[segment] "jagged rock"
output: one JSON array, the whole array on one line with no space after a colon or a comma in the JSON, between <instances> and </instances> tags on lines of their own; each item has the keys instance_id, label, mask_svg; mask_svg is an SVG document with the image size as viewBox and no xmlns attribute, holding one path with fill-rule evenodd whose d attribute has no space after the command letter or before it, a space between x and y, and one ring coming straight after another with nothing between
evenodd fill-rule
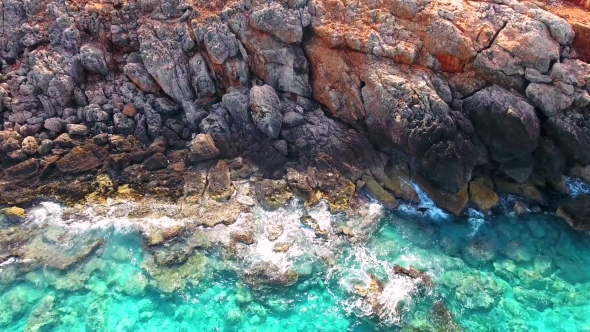
<instances>
[{"instance_id":1,"label":"jagged rock","mask_svg":"<svg viewBox=\"0 0 590 332\"><path fill-rule=\"evenodd\" d=\"M526 90L526 96L538 107L542 110L547 117L553 117L559 112L567 108L572 105L575 99L574 95L567 95L558 87L546 84L536 83L530 83Z\"/></svg>"},{"instance_id":2,"label":"jagged rock","mask_svg":"<svg viewBox=\"0 0 590 332\"><path fill-rule=\"evenodd\" d=\"M162 127L162 116L153 109L149 104L144 104L144 111L147 130L151 138L154 139L160 136Z\"/></svg>"},{"instance_id":3,"label":"jagged rock","mask_svg":"<svg viewBox=\"0 0 590 332\"><path fill-rule=\"evenodd\" d=\"M214 167L210 169L207 178L208 182L208 186L207 191L211 198L217 201L226 201L233 194L234 190L229 169L225 161L221 160L216 163Z\"/></svg>"},{"instance_id":4,"label":"jagged rock","mask_svg":"<svg viewBox=\"0 0 590 332\"><path fill-rule=\"evenodd\" d=\"M259 129L268 136L272 138L277 138L280 132L282 123L281 104L279 99L274 89L268 85L256 86L251 89L250 94L250 99L249 103L252 114L252 118L258 129Z\"/></svg>"},{"instance_id":5,"label":"jagged rock","mask_svg":"<svg viewBox=\"0 0 590 332\"><path fill-rule=\"evenodd\" d=\"M124 136L131 135L135 132L135 124L133 119L127 116L122 113L116 113L113 117L115 127L115 131L119 134Z\"/></svg>"},{"instance_id":6,"label":"jagged rock","mask_svg":"<svg viewBox=\"0 0 590 332\"><path fill-rule=\"evenodd\" d=\"M191 75L191 82L197 98L203 98L212 97L216 92L216 88L215 83L209 74L209 70L207 64L201 54L197 53L190 59L188 64Z\"/></svg>"},{"instance_id":7,"label":"jagged rock","mask_svg":"<svg viewBox=\"0 0 590 332\"><path fill-rule=\"evenodd\" d=\"M528 213L529 211L527 207L524 203L520 201L516 201L513 206L513 212L514 212L516 216L520 217Z\"/></svg>"},{"instance_id":8,"label":"jagged rock","mask_svg":"<svg viewBox=\"0 0 590 332\"><path fill-rule=\"evenodd\" d=\"M272 3L269 5L253 12L250 17L250 24L256 29L268 32L272 34L283 42L288 44L301 42L303 35L302 23L300 11L292 9L285 8L277 3Z\"/></svg>"},{"instance_id":9,"label":"jagged rock","mask_svg":"<svg viewBox=\"0 0 590 332\"><path fill-rule=\"evenodd\" d=\"M152 77L142 63L129 63L124 66L123 70L129 79L134 83L143 91L149 93L156 93L160 91L160 87L156 81Z\"/></svg>"},{"instance_id":10,"label":"jagged rock","mask_svg":"<svg viewBox=\"0 0 590 332\"><path fill-rule=\"evenodd\" d=\"M85 45L80 48L80 61L84 68L91 72L99 74L105 76L109 73L109 69L106 62L104 54L102 50L96 47L89 45Z\"/></svg>"},{"instance_id":11,"label":"jagged rock","mask_svg":"<svg viewBox=\"0 0 590 332\"><path fill-rule=\"evenodd\" d=\"M21 147L22 151L26 153L28 155L33 155L38 151L39 147L37 142L35 138L31 136L27 136L23 141Z\"/></svg>"},{"instance_id":12,"label":"jagged rock","mask_svg":"<svg viewBox=\"0 0 590 332\"><path fill-rule=\"evenodd\" d=\"M264 180L257 181L255 187L255 191L258 202L265 208L272 211L277 209L282 206L286 204L291 195L285 180L278 180L262 179Z\"/></svg>"},{"instance_id":13,"label":"jagged rock","mask_svg":"<svg viewBox=\"0 0 590 332\"><path fill-rule=\"evenodd\" d=\"M253 130L252 125L252 121L250 111L250 93L247 89L241 88L230 88L228 92L222 98L223 103L225 107L229 112L238 125L247 130Z\"/></svg>"},{"instance_id":14,"label":"jagged rock","mask_svg":"<svg viewBox=\"0 0 590 332\"><path fill-rule=\"evenodd\" d=\"M138 31L139 36L140 48L143 62L147 70L166 94L173 98L176 102L181 103L185 100L192 101L195 97L193 89L191 85L187 59L177 42L173 42L173 39L167 40L165 36L172 33L167 26L155 21L150 21L142 25Z\"/></svg>"},{"instance_id":15,"label":"jagged rock","mask_svg":"<svg viewBox=\"0 0 590 332\"><path fill-rule=\"evenodd\" d=\"M218 156L220 152L215 145L213 140L210 135L206 134L198 134L191 142L189 146L189 159L194 162L212 159Z\"/></svg>"},{"instance_id":16,"label":"jagged rock","mask_svg":"<svg viewBox=\"0 0 590 332\"><path fill-rule=\"evenodd\" d=\"M155 109L160 115L165 116L173 116L178 114L182 109L182 107L168 98L156 98L153 104Z\"/></svg>"},{"instance_id":17,"label":"jagged rock","mask_svg":"<svg viewBox=\"0 0 590 332\"><path fill-rule=\"evenodd\" d=\"M143 168L148 171L153 171L161 169L168 167L169 162L165 155L159 152L154 154L148 158L143 162Z\"/></svg>"},{"instance_id":18,"label":"jagged rock","mask_svg":"<svg viewBox=\"0 0 590 332\"><path fill-rule=\"evenodd\" d=\"M272 263L263 261L254 264L246 269L244 273L244 280L253 290L262 290L269 287L287 287L296 283L300 276L295 271L288 269L285 271Z\"/></svg>"},{"instance_id":19,"label":"jagged rock","mask_svg":"<svg viewBox=\"0 0 590 332\"><path fill-rule=\"evenodd\" d=\"M256 240L253 233L248 231L245 231L241 230L243 231L238 231L234 232L230 235L231 239L237 242L242 243L248 245L250 245L256 242Z\"/></svg>"},{"instance_id":20,"label":"jagged rock","mask_svg":"<svg viewBox=\"0 0 590 332\"><path fill-rule=\"evenodd\" d=\"M100 105L96 104L90 104L84 108L79 117L83 119L88 122L105 122L109 120L110 120L110 116L107 112L102 109Z\"/></svg>"}]
</instances>

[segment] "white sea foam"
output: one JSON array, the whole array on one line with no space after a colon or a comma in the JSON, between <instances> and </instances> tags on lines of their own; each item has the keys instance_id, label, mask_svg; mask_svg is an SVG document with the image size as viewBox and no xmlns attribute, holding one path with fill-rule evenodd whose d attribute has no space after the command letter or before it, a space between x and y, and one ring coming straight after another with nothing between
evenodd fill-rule
<instances>
[{"instance_id":1,"label":"white sea foam","mask_svg":"<svg viewBox=\"0 0 590 332\"><path fill-rule=\"evenodd\" d=\"M404 204L400 205L398 209L403 212L410 215L422 216L430 218L434 220L442 221L450 219L452 217L450 215L438 207L426 193L417 185L413 182L410 182L410 184L414 189L418 196L420 200L420 204L416 206L409 204Z\"/></svg>"},{"instance_id":2,"label":"white sea foam","mask_svg":"<svg viewBox=\"0 0 590 332\"><path fill-rule=\"evenodd\" d=\"M590 194L590 185L577 178L566 177L566 185L568 189L569 193L572 197L576 197L580 195L586 195Z\"/></svg>"}]
</instances>

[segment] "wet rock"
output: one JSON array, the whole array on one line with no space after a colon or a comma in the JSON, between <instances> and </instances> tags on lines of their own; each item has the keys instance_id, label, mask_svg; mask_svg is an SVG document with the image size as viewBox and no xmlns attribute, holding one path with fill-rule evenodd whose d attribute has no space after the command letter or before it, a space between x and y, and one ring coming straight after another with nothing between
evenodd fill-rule
<instances>
[{"instance_id":1,"label":"wet rock","mask_svg":"<svg viewBox=\"0 0 590 332\"><path fill-rule=\"evenodd\" d=\"M469 201L474 205L481 211L488 211L494 207L498 204L499 199L497 195L494 191L482 178L471 181L469 184Z\"/></svg>"},{"instance_id":2,"label":"wet rock","mask_svg":"<svg viewBox=\"0 0 590 332\"><path fill-rule=\"evenodd\" d=\"M185 263L179 266L174 266L168 267L162 266L158 266L155 261L151 256L144 260L142 264L143 270L147 272L152 279L151 284L166 293L171 293L178 289L183 289L189 285L196 285L205 274L207 266L207 258L200 254L196 254L188 258Z\"/></svg>"},{"instance_id":3,"label":"wet rock","mask_svg":"<svg viewBox=\"0 0 590 332\"><path fill-rule=\"evenodd\" d=\"M269 262L258 262L247 268L243 277L245 282L254 290L262 290L271 287L287 287L296 283L299 278L298 274L292 270L282 270L277 266Z\"/></svg>"},{"instance_id":4,"label":"wet rock","mask_svg":"<svg viewBox=\"0 0 590 332\"><path fill-rule=\"evenodd\" d=\"M159 152L158 152L147 158L143 163L143 168L148 171L154 171L168 167L169 162L165 155Z\"/></svg>"},{"instance_id":5,"label":"wet rock","mask_svg":"<svg viewBox=\"0 0 590 332\"><path fill-rule=\"evenodd\" d=\"M6 208L0 210L0 214L6 222L11 223L17 223L23 221L26 215L26 211L22 208L14 206Z\"/></svg>"},{"instance_id":6,"label":"wet rock","mask_svg":"<svg viewBox=\"0 0 590 332\"><path fill-rule=\"evenodd\" d=\"M189 145L189 153L188 157L191 161L195 162L204 160L213 159L219 155L220 153L219 149L215 145L215 143L210 135L206 134L198 134L191 142Z\"/></svg>"},{"instance_id":7,"label":"wet rock","mask_svg":"<svg viewBox=\"0 0 590 332\"><path fill-rule=\"evenodd\" d=\"M285 180L278 180L262 179L264 180L257 181L255 187L256 196L259 203L265 208L272 211L277 209L286 204L291 195Z\"/></svg>"},{"instance_id":8,"label":"wet rock","mask_svg":"<svg viewBox=\"0 0 590 332\"><path fill-rule=\"evenodd\" d=\"M462 332L466 330L456 322L451 312L447 307L442 300L434 302L429 312L430 319L438 331L451 332Z\"/></svg>"},{"instance_id":9,"label":"wet rock","mask_svg":"<svg viewBox=\"0 0 590 332\"><path fill-rule=\"evenodd\" d=\"M96 169L102 165L108 154L104 149L92 144L88 144L82 147L76 146L67 154L57 161L56 166L62 173L69 174L76 174L91 171Z\"/></svg>"},{"instance_id":10,"label":"wet rock","mask_svg":"<svg viewBox=\"0 0 590 332\"><path fill-rule=\"evenodd\" d=\"M105 58L104 54L102 50L96 47L89 45L85 45L80 48L80 62L88 71L106 76L109 71Z\"/></svg>"},{"instance_id":11,"label":"wet rock","mask_svg":"<svg viewBox=\"0 0 590 332\"><path fill-rule=\"evenodd\" d=\"M232 240L241 243L248 245L250 245L256 242L256 240L253 233L249 231L247 231L241 230L243 231L238 231L232 232L230 236Z\"/></svg>"},{"instance_id":12,"label":"wet rock","mask_svg":"<svg viewBox=\"0 0 590 332\"><path fill-rule=\"evenodd\" d=\"M314 218L309 215L305 215L300 218L301 223L306 226L312 229L317 236L324 237L328 235L328 231L324 229L322 229L318 223Z\"/></svg>"},{"instance_id":13,"label":"wet rock","mask_svg":"<svg viewBox=\"0 0 590 332\"><path fill-rule=\"evenodd\" d=\"M267 237L270 241L274 242L275 241L283 234L284 230L284 226L280 224L269 224L266 229Z\"/></svg>"},{"instance_id":14,"label":"wet rock","mask_svg":"<svg viewBox=\"0 0 590 332\"><path fill-rule=\"evenodd\" d=\"M395 264L393 269L396 274L400 274L418 280L428 288L434 288L434 283L430 277L425 273L420 271L413 266L408 267L410 268L405 268L399 265Z\"/></svg>"},{"instance_id":15,"label":"wet rock","mask_svg":"<svg viewBox=\"0 0 590 332\"><path fill-rule=\"evenodd\" d=\"M39 147L35 138L31 136L27 136L23 141L21 147L22 151L26 153L28 155L33 155L38 151Z\"/></svg>"},{"instance_id":16,"label":"wet rock","mask_svg":"<svg viewBox=\"0 0 590 332\"><path fill-rule=\"evenodd\" d=\"M590 195L580 195L574 199L561 205L557 213L559 215L563 217L574 229L585 232L590 232Z\"/></svg>"},{"instance_id":17,"label":"wet rock","mask_svg":"<svg viewBox=\"0 0 590 332\"><path fill-rule=\"evenodd\" d=\"M211 198L217 201L224 201L228 200L233 193L234 189L231 179L231 175L228 167L225 161L221 160L216 163L214 167L210 169L207 178L208 182L208 186L207 191Z\"/></svg>"},{"instance_id":18,"label":"wet rock","mask_svg":"<svg viewBox=\"0 0 590 332\"><path fill-rule=\"evenodd\" d=\"M554 186L561 182L563 173L565 169L566 163L565 158L560 148L555 143L553 140L547 137L541 137L539 140L539 144L533 153L536 168L542 170L547 178L548 182Z\"/></svg>"},{"instance_id":19,"label":"wet rock","mask_svg":"<svg viewBox=\"0 0 590 332\"><path fill-rule=\"evenodd\" d=\"M515 215L519 217L529 212L528 208L527 207L524 203L520 201L516 201L513 206L513 211L515 214Z\"/></svg>"},{"instance_id":20,"label":"wet rock","mask_svg":"<svg viewBox=\"0 0 590 332\"><path fill-rule=\"evenodd\" d=\"M390 209L394 209L398 207L399 203L394 196L384 189L373 177L364 175L361 180L365 183L365 187L371 195L386 207Z\"/></svg>"},{"instance_id":21,"label":"wet rock","mask_svg":"<svg viewBox=\"0 0 590 332\"><path fill-rule=\"evenodd\" d=\"M31 314L23 331L26 332L35 332L42 331L49 328L54 325L58 324L58 314L54 310L56 300L53 294L49 294L44 297L40 301Z\"/></svg>"},{"instance_id":22,"label":"wet rock","mask_svg":"<svg viewBox=\"0 0 590 332\"><path fill-rule=\"evenodd\" d=\"M163 228L158 228L150 230L147 236L147 242L149 246L158 245L168 240L176 237L183 231L183 227L180 225L173 225Z\"/></svg>"},{"instance_id":23,"label":"wet rock","mask_svg":"<svg viewBox=\"0 0 590 332\"><path fill-rule=\"evenodd\" d=\"M495 187L498 191L522 197L539 204L544 204L545 200L543 195L534 185L527 183L522 184L514 182L502 177L497 176L493 178Z\"/></svg>"},{"instance_id":24,"label":"wet rock","mask_svg":"<svg viewBox=\"0 0 590 332\"><path fill-rule=\"evenodd\" d=\"M440 207L445 210L459 217L465 210L469 199L468 194L468 185L466 184L458 193L454 194L442 191L433 186L417 174L414 174L413 179L418 186L427 193L430 198Z\"/></svg>"},{"instance_id":25,"label":"wet rock","mask_svg":"<svg viewBox=\"0 0 590 332\"><path fill-rule=\"evenodd\" d=\"M131 81L137 85L142 91L149 93L156 93L160 91L160 87L157 82L156 82L142 63L129 63L124 66L123 71Z\"/></svg>"},{"instance_id":26,"label":"wet rock","mask_svg":"<svg viewBox=\"0 0 590 332\"><path fill-rule=\"evenodd\" d=\"M280 101L274 89L268 85L256 86L251 89L250 94L250 100L249 104L252 112L252 118L258 129L271 138L277 138L280 132L282 121L281 106Z\"/></svg>"}]
</instances>

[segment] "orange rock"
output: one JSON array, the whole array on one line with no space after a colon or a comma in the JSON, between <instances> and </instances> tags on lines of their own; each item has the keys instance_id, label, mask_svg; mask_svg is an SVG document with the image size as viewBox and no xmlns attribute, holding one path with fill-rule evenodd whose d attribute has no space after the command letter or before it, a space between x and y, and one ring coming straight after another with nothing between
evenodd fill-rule
<instances>
[{"instance_id":1,"label":"orange rock","mask_svg":"<svg viewBox=\"0 0 590 332\"><path fill-rule=\"evenodd\" d=\"M136 109L132 104L129 103L125 105L123 110L122 113L127 116L129 117L133 117L137 114L137 110Z\"/></svg>"}]
</instances>

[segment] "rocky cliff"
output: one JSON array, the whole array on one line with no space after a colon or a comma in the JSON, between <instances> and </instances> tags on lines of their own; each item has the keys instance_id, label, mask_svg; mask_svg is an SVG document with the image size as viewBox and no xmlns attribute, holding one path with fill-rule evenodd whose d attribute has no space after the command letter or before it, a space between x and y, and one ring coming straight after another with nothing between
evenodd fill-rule
<instances>
[{"instance_id":1,"label":"rocky cliff","mask_svg":"<svg viewBox=\"0 0 590 332\"><path fill-rule=\"evenodd\" d=\"M567 195L564 174L590 177L590 105L590 65L582 61L585 50L573 46L577 34L567 21L542 8L541 4L523 1L321 0L253 0L231 1L173 0L76 0L72 1L4 0L0 5L0 46L2 70L0 100L3 118L0 147L3 175L2 203L15 203L31 197L72 194L71 185L80 197L97 188L93 175L105 173L119 186L129 185L139 191L183 196L194 169L212 163L211 172L233 178L287 178L291 189L309 193L323 186L335 191L357 185L394 208L398 198L414 201L417 195L408 182L412 178L440 205L458 215L469 205L485 210L492 208L497 200L494 190L525 196L535 204L548 205L547 195ZM333 174L332 180L321 180L320 174ZM209 160L224 160L222 166Z\"/></svg>"}]
</instances>

